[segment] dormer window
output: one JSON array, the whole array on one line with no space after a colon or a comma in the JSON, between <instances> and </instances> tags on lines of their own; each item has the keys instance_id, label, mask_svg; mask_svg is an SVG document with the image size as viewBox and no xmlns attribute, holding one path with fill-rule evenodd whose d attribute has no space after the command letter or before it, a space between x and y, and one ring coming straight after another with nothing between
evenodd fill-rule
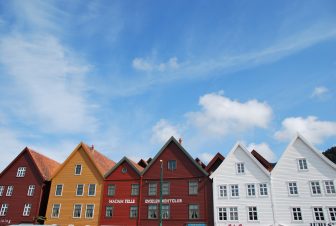
<instances>
[{"instance_id":1,"label":"dormer window","mask_svg":"<svg viewBox=\"0 0 336 226\"><path fill-rule=\"evenodd\" d=\"M245 172L245 168L244 163L236 163L236 170L237 174L244 174Z\"/></svg>"},{"instance_id":2,"label":"dormer window","mask_svg":"<svg viewBox=\"0 0 336 226\"><path fill-rule=\"evenodd\" d=\"M298 159L298 167L299 171L307 171L308 169L307 160L305 159Z\"/></svg>"},{"instance_id":3,"label":"dormer window","mask_svg":"<svg viewBox=\"0 0 336 226\"><path fill-rule=\"evenodd\" d=\"M26 168L27 167L19 167L17 171L17 173L16 177L24 177L25 176Z\"/></svg>"},{"instance_id":4,"label":"dormer window","mask_svg":"<svg viewBox=\"0 0 336 226\"><path fill-rule=\"evenodd\" d=\"M81 175L82 169L82 165L78 164L76 164L75 167L75 175Z\"/></svg>"}]
</instances>

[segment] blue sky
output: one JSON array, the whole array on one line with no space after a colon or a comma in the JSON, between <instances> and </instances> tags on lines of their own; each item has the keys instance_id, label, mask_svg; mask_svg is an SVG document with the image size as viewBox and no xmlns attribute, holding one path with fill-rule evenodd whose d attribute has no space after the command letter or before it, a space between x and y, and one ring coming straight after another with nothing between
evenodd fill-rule
<instances>
[{"instance_id":1,"label":"blue sky","mask_svg":"<svg viewBox=\"0 0 336 226\"><path fill-rule=\"evenodd\" d=\"M322 152L335 144L336 132L336 2L332 0L306 1L182 1L0 1L0 128L1 150L0 170L7 166L26 145L50 157L62 162L81 140L87 143L117 162L125 155L134 159L153 157L170 136L182 137L184 147L195 157L200 157L205 163L219 151L225 156L238 140L250 149L255 148L271 161L277 160L295 134L299 132Z\"/></svg>"}]
</instances>

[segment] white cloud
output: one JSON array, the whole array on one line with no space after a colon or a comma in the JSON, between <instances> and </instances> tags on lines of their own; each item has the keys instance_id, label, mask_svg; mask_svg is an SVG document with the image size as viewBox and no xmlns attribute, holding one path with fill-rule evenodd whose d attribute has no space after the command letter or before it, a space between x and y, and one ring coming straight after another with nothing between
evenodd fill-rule
<instances>
[{"instance_id":1,"label":"white cloud","mask_svg":"<svg viewBox=\"0 0 336 226\"><path fill-rule=\"evenodd\" d=\"M10 83L11 89L6 90L13 99L6 102L5 108L10 110L23 121L31 123L36 123L44 131L80 132L91 131L96 128L96 121L90 112L90 105L86 99L86 92L85 75L90 70L90 65L84 63L68 49L63 46L55 37L46 35L42 36L23 37L18 35L5 37L0 40L0 64L4 67L6 84L1 84L0 86L4 91Z\"/></svg>"},{"instance_id":2,"label":"white cloud","mask_svg":"<svg viewBox=\"0 0 336 226\"><path fill-rule=\"evenodd\" d=\"M327 93L329 92L328 88L327 88L323 86L318 86L320 87L315 87L313 93L312 92L311 97L318 97L316 98L322 97Z\"/></svg>"},{"instance_id":3,"label":"white cloud","mask_svg":"<svg viewBox=\"0 0 336 226\"><path fill-rule=\"evenodd\" d=\"M259 144L251 143L247 146L247 149L250 151L255 150L260 154L267 160L270 162L275 162L277 158L276 157L276 156L269 146L268 145L268 144L263 142Z\"/></svg>"},{"instance_id":4,"label":"white cloud","mask_svg":"<svg viewBox=\"0 0 336 226\"><path fill-rule=\"evenodd\" d=\"M293 117L287 118L282 121L282 129L275 133L275 138L279 140L286 141L291 140L298 131L300 133L313 144L319 144L323 142L326 138L331 137L336 137L336 122L332 121L319 121L317 117L313 116L308 116L307 118L297 117Z\"/></svg>"},{"instance_id":5,"label":"white cloud","mask_svg":"<svg viewBox=\"0 0 336 226\"><path fill-rule=\"evenodd\" d=\"M150 72L151 71L158 71L162 72L170 70L174 70L179 68L179 64L177 58L175 57L171 57L167 62L161 63L156 63L149 59L139 58L137 58L133 59L132 64L133 68L137 69L137 70Z\"/></svg>"},{"instance_id":6,"label":"white cloud","mask_svg":"<svg viewBox=\"0 0 336 226\"><path fill-rule=\"evenodd\" d=\"M199 157L204 164L207 164L213 159L214 155L206 152L202 152L204 153L201 153Z\"/></svg>"},{"instance_id":7,"label":"white cloud","mask_svg":"<svg viewBox=\"0 0 336 226\"><path fill-rule=\"evenodd\" d=\"M232 100L224 96L220 93L210 93L200 97L199 103L202 109L197 112L190 112L186 114L187 118L191 125L198 127L201 131L208 135L221 136L236 132L243 132L249 129L257 127L260 128L267 128L272 116L272 109L268 104L254 100L250 100L244 103L234 100Z\"/></svg>"},{"instance_id":8,"label":"white cloud","mask_svg":"<svg viewBox=\"0 0 336 226\"><path fill-rule=\"evenodd\" d=\"M153 127L152 129L152 133L151 142L154 143L164 143L172 136L173 136L177 139L181 137L177 127L171 124L167 121L164 119L162 119L156 123Z\"/></svg>"}]
</instances>

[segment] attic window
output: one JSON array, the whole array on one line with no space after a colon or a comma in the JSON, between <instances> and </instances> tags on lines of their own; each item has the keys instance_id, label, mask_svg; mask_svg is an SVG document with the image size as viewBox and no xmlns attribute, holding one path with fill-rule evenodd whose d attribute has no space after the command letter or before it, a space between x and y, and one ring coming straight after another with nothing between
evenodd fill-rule
<instances>
[{"instance_id":1,"label":"attic window","mask_svg":"<svg viewBox=\"0 0 336 226\"><path fill-rule=\"evenodd\" d=\"M81 175L82 167L82 165L78 164L76 164L75 167L75 175Z\"/></svg>"},{"instance_id":2,"label":"attic window","mask_svg":"<svg viewBox=\"0 0 336 226\"><path fill-rule=\"evenodd\" d=\"M25 176L26 168L27 167L19 167L17 171L17 173L16 177L24 177Z\"/></svg>"},{"instance_id":3,"label":"attic window","mask_svg":"<svg viewBox=\"0 0 336 226\"><path fill-rule=\"evenodd\" d=\"M307 171L308 169L307 160L305 159L298 159L298 165L299 171Z\"/></svg>"},{"instance_id":4,"label":"attic window","mask_svg":"<svg viewBox=\"0 0 336 226\"><path fill-rule=\"evenodd\" d=\"M168 160L168 170L172 170L170 171L176 170L177 165L176 160Z\"/></svg>"},{"instance_id":5,"label":"attic window","mask_svg":"<svg viewBox=\"0 0 336 226\"><path fill-rule=\"evenodd\" d=\"M122 168L122 173L125 173L123 174L127 173L127 168L125 167Z\"/></svg>"}]
</instances>

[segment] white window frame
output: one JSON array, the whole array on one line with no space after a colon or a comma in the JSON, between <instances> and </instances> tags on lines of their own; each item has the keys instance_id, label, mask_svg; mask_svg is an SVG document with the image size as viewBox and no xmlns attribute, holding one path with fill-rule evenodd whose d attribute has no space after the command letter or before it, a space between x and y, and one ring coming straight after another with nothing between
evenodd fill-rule
<instances>
[{"instance_id":1,"label":"white window frame","mask_svg":"<svg viewBox=\"0 0 336 226\"><path fill-rule=\"evenodd\" d=\"M218 197L221 198L227 198L228 196L228 186L226 185L218 185ZM224 195L221 195L222 194Z\"/></svg>"},{"instance_id":2,"label":"white window frame","mask_svg":"<svg viewBox=\"0 0 336 226\"><path fill-rule=\"evenodd\" d=\"M0 197L3 196L5 188L4 184L3 186L2 184L0 187Z\"/></svg>"},{"instance_id":3,"label":"white window frame","mask_svg":"<svg viewBox=\"0 0 336 226\"><path fill-rule=\"evenodd\" d=\"M190 180L188 184L189 186L188 185L189 191L189 195L196 195L198 194L199 184L197 180Z\"/></svg>"},{"instance_id":4,"label":"white window frame","mask_svg":"<svg viewBox=\"0 0 336 226\"><path fill-rule=\"evenodd\" d=\"M8 186L7 187L6 196L12 196L13 194L14 189L14 185L10 185Z\"/></svg>"},{"instance_id":5,"label":"white window frame","mask_svg":"<svg viewBox=\"0 0 336 226\"><path fill-rule=\"evenodd\" d=\"M81 184L77 184L76 189L76 196L84 196L84 195L85 191L84 193L85 189L85 184ZM83 186L82 193L83 194L78 194L78 187L81 185Z\"/></svg>"},{"instance_id":6,"label":"white window frame","mask_svg":"<svg viewBox=\"0 0 336 226\"><path fill-rule=\"evenodd\" d=\"M297 196L299 195L298 184L296 181L289 181L287 182L288 194L290 196ZM290 192L295 191L296 189L296 193L292 193Z\"/></svg>"},{"instance_id":7,"label":"white window frame","mask_svg":"<svg viewBox=\"0 0 336 226\"><path fill-rule=\"evenodd\" d=\"M165 180L162 184L162 195L170 195L170 182L166 181Z\"/></svg>"},{"instance_id":8,"label":"white window frame","mask_svg":"<svg viewBox=\"0 0 336 226\"><path fill-rule=\"evenodd\" d=\"M76 203L73 205L73 213L72 217L77 219L81 218L82 214L81 215L82 211L82 204ZM76 206L80 206L80 213L79 217L75 216Z\"/></svg>"},{"instance_id":9,"label":"white window frame","mask_svg":"<svg viewBox=\"0 0 336 226\"><path fill-rule=\"evenodd\" d=\"M217 217L218 221L223 222L228 221L229 217L228 212L228 207L224 207L220 206L221 207L217 207ZM220 219L220 214L224 215L221 217L223 218L227 218L225 219Z\"/></svg>"},{"instance_id":10,"label":"white window frame","mask_svg":"<svg viewBox=\"0 0 336 226\"><path fill-rule=\"evenodd\" d=\"M85 214L85 218L88 219L93 219L94 218L94 214L95 210L94 212L95 208L95 205L91 203L92 204L86 204ZM88 217L87 214L88 216L88 209L89 211L88 206L92 206L93 207L92 210L92 217Z\"/></svg>"},{"instance_id":11,"label":"white window frame","mask_svg":"<svg viewBox=\"0 0 336 226\"><path fill-rule=\"evenodd\" d=\"M259 220L258 210L257 206L248 206L247 209L247 217L249 222L258 222ZM251 216L252 216L253 219L250 219ZM256 215L256 219L254 219L255 217ZM252 215L250 215L251 213Z\"/></svg>"},{"instance_id":12,"label":"white window frame","mask_svg":"<svg viewBox=\"0 0 336 226\"><path fill-rule=\"evenodd\" d=\"M177 169L177 161L175 160L168 160L167 163L167 169L173 171Z\"/></svg>"},{"instance_id":13,"label":"white window frame","mask_svg":"<svg viewBox=\"0 0 336 226\"><path fill-rule=\"evenodd\" d=\"M240 194L239 189L239 184L231 184L230 187L230 197L233 198L239 198L240 195L239 192Z\"/></svg>"},{"instance_id":14,"label":"white window frame","mask_svg":"<svg viewBox=\"0 0 336 226\"><path fill-rule=\"evenodd\" d=\"M336 222L336 206L328 206L327 208L329 219L331 222ZM329 210L332 209L332 211Z\"/></svg>"},{"instance_id":15,"label":"white window frame","mask_svg":"<svg viewBox=\"0 0 336 226\"><path fill-rule=\"evenodd\" d=\"M170 205L168 204L163 204L162 207L162 219L170 219ZM168 208L163 208L166 207Z\"/></svg>"},{"instance_id":16,"label":"white window frame","mask_svg":"<svg viewBox=\"0 0 336 226\"><path fill-rule=\"evenodd\" d=\"M82 174L83 167L82 164L76 164L75 167L74 171L74 175L78 176ZM81 172L77 173L77 167L80 166L80 171Z\"/></svg>"},{"instance_id":17,"label":"white window frame","mask_svg":"<svg viewBox=\"0 0 336 226\"><path fill-rule=\"evenodd\" d=\"M88 184L88 196L96 196L96 186L97 188L96 184ZM90 194L90 189L93 185L94 187L94 193L92 194Z\"/></svg>"},{"instance_id":18,"label":"white window frame","mask_svg":"<svg viewBox=\"0 0 336 226\"><path fill-rule=\"evenodd\" d=\"M29 185L28 188L27 192L27 196L33 196L35 191L35 185Z\"/></svg>"},{"instance_id":19,"label":"white window frame","mask_svg":"<svg viewBox=\"0 0 336 226\"><path fill-rule=\"evenodd\" d=\"M61 209L61 204L60 203L57 203L53 204L51 212L51 218L59 218ZM54 210L56 210L55 207L55 205L58 205L58 212L57 216L54 216Z\"/></svg>"},{"instance_id":20,"label":"white window frame","mask_svg":"<svg viewBox=\"0 0 336 226\"><path fill-rule=\"evenodd\" d=\"M110 196L115 196L116 190L116 185L114 184L108 184L107 189L107 196L112 197ZM111 194L110 192L111 190Z\"/></svg>"},{"instance_id":21,"label":"white window frame","mask_svg":"<svg viewBox=\"0 0 336 226\"><path fill-rule=\"evenodd\" d=\"M320 181L312 180L314 181L309 181L309 183L311 191L311 195L314 196L322 196L322 190ZM315 191L319 190L319 193L314 193L314 188L317 190Z\"/></svg>"},{"instance_id":22,"label":"white window frame","mask_svg":"<svg viewBox=\"0 0 336 226\"><path fill-rule=\"evenodd\" d=\"M298 171L308 171L309 167L308 166L308 162L306 158L299 158L298 157L297 162Z\"/></svg>"},{"instance_id":23,"label":"white window frame","mask_svg":"<svg viewBox=\"0 0 336 226\"><path fill-rule=\"evenodd\" d=\"M315 222L325 222L326 218L324 214L324 210L322 206L312 206L313 217ZM319 215L319 218L321 218L322 216L323 219L317 219L316 213L320 214ZM314 209L318 209L317 211Z\"/></svg>"},{"instance_id":24,"label":"white window frame","mask_svg":"<svg viewBox=\"0 0 336 226\"><path fill-rule=\"evenodd\" d=\"M132 219L139 217L138 216L138 206L130 206L130 213L129 217ZM132 213L136 212L135 213L135 214Z\"/></svg>"},{"instance_id":25,"label":"white window frame","mask_svg":"<svg viewBox=\"0 0 336 226\"><path fill-rule=\"evenodd\" d=\"M0 216L6 216L6 215L8 211L9 206L8 203L4 203L1 205L0 212Z\"/></svg>"},{"instance_id":26,"label":"white window frame","mask_svg":"<svg viewBox=\"0 0 336 226\"><path fill-rule=\"evenodd\" d=\"M156 196L157 194L157 183L151 182L148 184L148 196Z\"/></svg>"},{"instance_id":27,"label":"white window frame","mask_svg":"<svg viewBox=\"0 0 336 226\"><path fill-rule=\"evenodd\" d=\"M236 174L241 175L245 174L245 163L243 162L239 162L237 163L236 164Z\"/></svg>"},{"instance_id":28,"label":"white window frame","mask_svg":"<svg viewBox=\"0 0 336 226\"><path fill-rule=\"evenodd\" d=\"M256 185L252 183L248 184L246 184L246 196L249 197L256 197L256 192L257 194L256 189ZM252 188L248 187L251 186L252 186ZM251 191L251 193L250 195L249 192ZM254 194L252 194L253 193L254 191Z\"/></svg>"},{"instance_id":29,"label":"white window frame","mask_svg":"<svg viewBox=\"0 0 336 226\"><path fill-rule=\"evenodd\" d=\"M188 213L189 211L189 219L192 220L196 219L200 219L200 208L198 204L189 204L188 211L189 209ZM194 214L193 211L196 211L196 216L198 217L194 218L193 215ZM196 207L198 208L193 208Z\"/></svg>"},{"instance_id":30,"label":"white window frame","mask_svg":"<svg viewBox=\"0 0 336 226\"><path fill-rule=\"evenodd\" d=\"M268 197L269 193L268 184L266 183L259 183L259 196L262 197ZM268 194L265 194L265 190L266 192ZM266 185L266 187L263 186Z\"/></svg>"},{"instance_id":31,"label":"white window frame","mask_svg":"<svg viewBox=\"0 0 336 226\"><path fill-rule=\"evenodd\" d=\"M27 203L23 205L25 206L24 207L23 211L22 216L30 216L32 205L33 204Z\"/></svg>"},{"instance_id":32,"label":"white window frame","mask_svg":"<svg viewBox=\"0 0 336 226\"><path fill-rule=\"evenodd\" d=\"M138 196L139 194L140 185L138 184L131 184L131 196Z\"/></svg>"},{"instance_id":33,"label":"white window frame","mask_svg":"<svg viewBox=\"0 0 336 226\"><path fill-rule=\"evenodd\" d=\"M333 180L324 180L323 183L325 191L325 194L328 195L336 195L336 191L335 184Z\"/></svg>"},{"instance_id":34,"label":"white window frame","mask_svg":"<svg viewBox=\"0 0 336 226\"><path fill-rule=\"evenodd\" d=\"M24 177L26 172L26 167L19 167L17 171L16 177Z\"/></svg>"},{"instance_id":35,"label":"white window frame","mask_svg":"<svg viewBox=\"0 0 336 226\"><path fill-rule=\"evenodd\" d=\"M55 196L62 196L63 188L63 184L56 184L55 189ZM60 194L57 194L58 188L58 186L61 186L60 192L61 190Z\"/></svg>"},{"instance_id":36,"label":"white window frame","mask_svg":"<svg viewBox=\"0 0 336 226\"><path fill-rule=\"evenodd\" d=\"M291 210L292 222L301 222L303 221L302 208L297 206L293 206L292 208L291 206L290 212ZM300 214L300 218L302 219L297 219L297 220L293 217L295 217L295 213L298 218L298 215L296 214ZM296 209L294 212L294 208ZM299 209L299 211L296 210Z\"/></svg>"},{"instance_id":37,"label":"white window frame","mask_svg":"<svg viewBox=\"0 0 336 226\"><path fill-rule=\"evenodd\" d=\"M228 207L228 219L231 221L238 222L239 220L239 211L237 206L230 206L232 207Z\"/></svg>"},{"instance_id":38,"label":"white window frame","mask_svg":"<svg viewBox=\"0 0 336 226\"><path fill-rule=\"evenodd\" d=\"M159 215L158 206L155 204L149 204L147 208L148 210L148 219L158 219L158 213ZM153 217L151 217L151 213L153 213L156 215Z\"/></svg>"},{"instance_id":39,"label":"white window frame","mask_svg":"<svg viewBox=\"0 0 336 226\"><path fill-rule=\"evenodd\" d=\"M114 214L114 206L108 205L109 206L105 206L105 218L112 218ZM107 216L107 213L110 213L110 212L106 212L109 210L110 211L111 209L111 211L111 216Z\"/></svg>"}]
</instances>

